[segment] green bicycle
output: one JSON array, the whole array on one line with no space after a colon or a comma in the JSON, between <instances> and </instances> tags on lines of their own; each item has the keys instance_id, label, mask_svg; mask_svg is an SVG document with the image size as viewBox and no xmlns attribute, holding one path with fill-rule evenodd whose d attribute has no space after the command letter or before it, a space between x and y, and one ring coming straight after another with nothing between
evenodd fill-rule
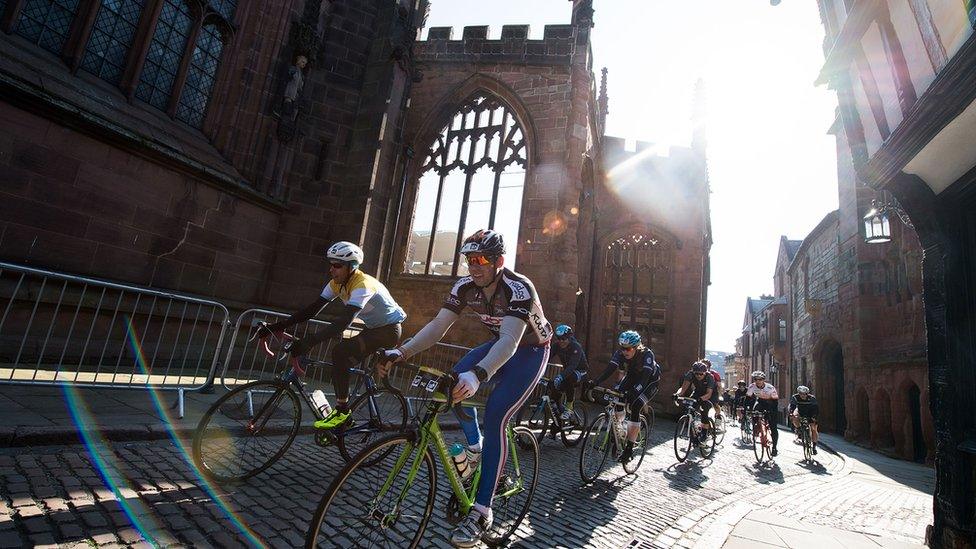
<instances>
[{"instance_id":1,"label":"green bicycle","mask_svg":"<svg viewBox=\"0 0 976 549\"><path fill-rule=\"evenodd\" d=\"M451 494L445 509L447 522L458 524L473 506L481 477L480 463L467 480L461 478L450 456L437 417L460 404L450 402L451 389L458 379L456 375L422 367L410 385L420 391L428 402L405 432L379 440L367 447L338 473L318 505L306 537L306 547L334 546L377 547L419 547L434 508L435 497L439 489L435 458L440 461L440 468L447 480ZM539 448L536 438L528 428L509 424L506 428L508 458L497 486L493 506L494 523L482 540L489 545L502 545L512 536L528 512L538 482Z\"/></svg>"}]
</instances>

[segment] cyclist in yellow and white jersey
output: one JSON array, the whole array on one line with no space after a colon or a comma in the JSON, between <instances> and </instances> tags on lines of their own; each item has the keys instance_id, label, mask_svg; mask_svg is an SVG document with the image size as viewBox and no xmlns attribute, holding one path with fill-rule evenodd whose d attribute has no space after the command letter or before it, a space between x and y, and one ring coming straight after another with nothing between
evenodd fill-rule
<instances>
[{"instance_id":1,"label":"cyclist in yellow and white jersey","mask_svg":"<svg viewBox=\"0 0 976 549\"><path fill-rule=\"evenodd\" d=\"M357 318L365 324L365 329L355 336L338 342L332 352L332 381L336 396L336 406L328 416L313 425L320 429L333 429L349 419L349 370L379 348L393 348L398 345L401 334L401 324L406 318L405 312L395 301L386 287L373 277L358 269L364 258L364 252L354 243L340 241L331 246L328 251L330 280L316 300L279 323L263 326L258 336L265 337L312 318L327 304L339 298L343 306L328 327L293 344L288 351L295 356L303 356L313 347L329 339L341 338L343 333Z\"/></svg>"}]
</instances>

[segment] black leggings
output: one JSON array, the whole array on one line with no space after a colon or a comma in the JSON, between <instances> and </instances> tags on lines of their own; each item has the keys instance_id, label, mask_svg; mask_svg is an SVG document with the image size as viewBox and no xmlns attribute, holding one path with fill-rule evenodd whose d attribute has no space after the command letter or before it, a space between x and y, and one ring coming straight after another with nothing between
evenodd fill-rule
<instances>
[{"instance_id":1,"label":"black leggings","mask_svg":"<svg viewBox=\"0 0 976 549\"><path fill-rule=\"evenodd\" d=\"M381 348L392 349L399 343L401 332L401 325L397 323L370 329L365 329L355 336L347 339L341 339L335 346L332 352L332 381L337 400L347 400L349 395L349 384L350 370L372 353Z\"/></svg>"},{"instance_id":2,"label":"black leggings","mask_svg":"<svg viewBox=\"0 0 976 549\"><path fill-rule=\"evenodd\" d=\"M627 392L626 399L629 404L628 420L634 422L639 422L641 413L644 408L657 392L657 382L642 388L639 391L631 390Z\"/></svg>"},{"instance_id":3,"label":"black leggings","mask_svg":"<svg viewBox=\"0 0 976 549\"><path fill-rule=\"evenodd\" d=\"M562 377L558 384L552 383L550 387L550 396L554 403L560 403L562 394L566 394L566 402L571 403L575 402L576 388L579 384L576 371L570 371L559 375Z\"/></svg>"}]
</instances>

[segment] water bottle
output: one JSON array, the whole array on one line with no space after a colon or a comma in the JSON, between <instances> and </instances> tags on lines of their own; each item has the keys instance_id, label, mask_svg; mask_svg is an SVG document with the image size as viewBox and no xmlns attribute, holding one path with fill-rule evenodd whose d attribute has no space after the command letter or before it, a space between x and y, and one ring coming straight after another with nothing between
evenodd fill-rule
<instances>
[{"instance_id":1,"label":"water bottle","mask_svg":"<svg viewBox=\"0 0 976 549\"><path fill-rule=\"evenodd\" d=\"M316 408L319 410L323 417L327 417L331 412L332 408L326 396L322 390L316 390L311 394L311 398Z\"/></svg>"},{"instance_id":2,"label":"water bottle","mask_svg":"<svg viewBox=\"0 0 976 549\"><path fill-rule=\"evenodd\" d=\"M450 446L449 451L456 469L461 478L465 477L468 470L468 459L465 447L459 443L455 443Z\"/></svg>"}]
</instances>

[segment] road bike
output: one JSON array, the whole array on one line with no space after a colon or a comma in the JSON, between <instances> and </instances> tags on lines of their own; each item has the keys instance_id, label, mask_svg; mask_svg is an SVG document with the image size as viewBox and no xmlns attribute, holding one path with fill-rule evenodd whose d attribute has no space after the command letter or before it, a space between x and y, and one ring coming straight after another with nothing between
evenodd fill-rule
<instances>
[{"instance_id":1,"label":"road bike","mask_svg":"<svg viewBox=\"0 0 976 549\"><path fill-rule=\"evenodd\" d=\"M804 454L804 461L811 463L814 461L813 454L813 445L810 419L802 416L799 419L799 432Z\"/></svg>"},{"instance_id":2,"label":"road bike","mask_svg":"<svg viewBox=\"0 0 976 549\"><path fill-rule=\"evenodd\" d=\"M764 412L760 411L748 411L752 425L751 441L755 456L759 464L763 464L767 459L772 461L772 441L771 428Z\"/></svg>"},{"instance_id":3,"label":"road bike","mask_svg":"<svg viewBox=\"0 0 976 549\"><path fill-rule=\"evenodd\" d=\"M724 439L727 427L726 428L725 413L723 409L723 413L713 418L713 425L715 432L715 445L721 445Z\"/></svg>"},{"instance_id":4,"label":"road bike","mask_svg":"<svg viewBox=\"0 0 976 549\"><path fill-rule=\"evenodd\" d=\"M714 427L703 423L697 407L697 400L693 398L681 397L675 397L675 403L679 406L684 406L684 413L679 419L675 429L674 442L674 453L679 462L684 462L690 453L693 445L697 447L701 457L706 459L710 457L714 451L716 443Z\"/></svg>"},{"instance_id":5,"label":"road bike","mask_svg":"<svg viewBox=\"0 0 976 549\"><path fill-rule=\"evenodd\" d=\"M549 393L549 379L541 378L538 385L542 388L542 395L536 400L526 405L521 409L516 417L516 424L527 426L531 430L538 432L537 437L539 443L541 444L546 434L551 432L553 439L558 432L565 447L573 447L578 444L587 425L587 416L585 408L580 404L572 409L569 420L563 420L557 411Z\"/></svg>"},{"instance_id":6,"label":"road bike","mask_svg":"<svg viewBox=\"0 0 976 549\"><path fill-rule=\"evenodd\" d=\"M421 366L410 385L426 397L426 404L418 398L420 412L406 431L377 441L366 448L340 471L327 489L315 511L306 539L306 547L330 546L355 547L418 547L433 513L438 487L438 466L448 482L450 496L444 508L447 521L453 525L466 516L472 507L482 478L480 461L470 478L462 479L450 455L438 420L439 414L453 409L463 416L464 412L449 398L458 376ZM508 424L502 450L509 452L495 490L493 506L494 523L482 540L491 545L501 545L511 537L528 512L538 483L539 451L537 439L527 427Z\"/></svg>"},{"instance_id":7,"label":"road bike","mask_svg":"<svg viewBox=\"0 0 976 549\"><path fill-rule=\"evenodd\" d=\"M282 457L299 433L302 423L302 402L310 410L313 420L324 419L323 415L303 381L306 370L312 367L331 367L330 362L303 360L288 355L286 343L295 339L288 333L263 339L261 345L264 352L287 365L286 369L273 379L253 381L235 388L217 400L202 417L193 436L192 453L195 464L206 476L219 482L237 482L245 480L265 470ZM350 419L335 429L314 431L316 444L323 447L335 444L342 457L348 461L370 442L383 435L403 430L407 425L408 409L403 394L384 378L382 387L377 385L369 368L350 368L357 382L351 392ZM256 331L248 341L255 339Z\"/></svg>"},{"instance_id":8,"label":"road bike","mask_svg":"<svg viewBox=\"0 0 976 549\"><path fill-rule=\"evenodd\" d=\"M613 463L618 462L627 442L627 425L624 419L628 410L627 404L623 401L624 395L618 392L600 387L594 387L591 392L596 396L594 400L604 400L606 404L603 412L596 417L583 435L579 461L581 478L585 484L593 482L600 474L612 456ZM649 436L653 420L653 411L650 416L641 413L638 436L633 446L633 452L630 460L622 464L626 473L631 474L635 473L642 463L649 441Z\"/></svg>"}]
</instances>

